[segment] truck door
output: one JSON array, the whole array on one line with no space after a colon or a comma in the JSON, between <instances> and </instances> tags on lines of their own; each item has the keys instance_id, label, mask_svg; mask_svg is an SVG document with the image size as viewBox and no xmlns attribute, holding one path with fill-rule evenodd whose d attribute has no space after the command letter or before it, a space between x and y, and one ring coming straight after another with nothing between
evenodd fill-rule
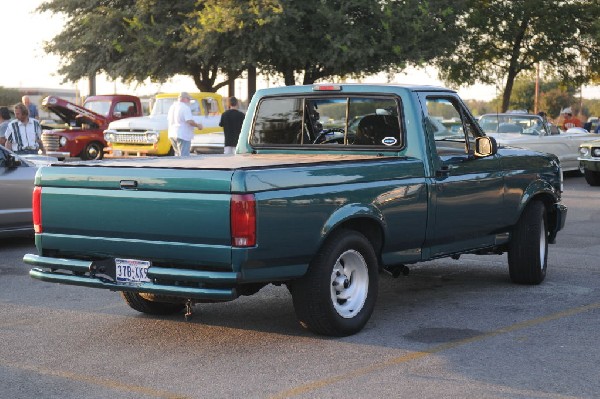
<instances>
[{"instance_id":1,"label":"truck door","mask_svg":"<svg viewBox=\"0 0 600 399\"><path fill-rule=\"evenodd\" d=\"M502 219L504 203L504 179L499 156L495 155L483 158L475 158L474 150L475 137L483 135L470 113L458 98L450 94L435 93L421 93L420 98L424 114L425 130L432 160L430 174L431 190L430 199L431 203L430 222L427 232L426 247L430 249L430 257L491 245L495 242L497 231L502 225Z\"/></svg>"}]
</instances>

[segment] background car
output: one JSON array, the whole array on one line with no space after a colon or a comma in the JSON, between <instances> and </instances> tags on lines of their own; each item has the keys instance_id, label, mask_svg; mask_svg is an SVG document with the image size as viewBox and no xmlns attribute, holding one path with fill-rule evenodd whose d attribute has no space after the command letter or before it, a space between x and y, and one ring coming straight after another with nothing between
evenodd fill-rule
<instances>
[{"instance_id":1,"label":"background car","mask_svg":"<svg viewBox=\"0 0 600 399\"><path fill-rule=\"evenodd\" d=\"M580 155L578 159L580 161L580 165L585 177L587 183L592 186L600 186L600 140L593 141L582 143L579 150Z\"/></svg>"},{"instance_id":2,"label":"background car","mask_svg":"<svg viewBox=\"0 0 600 399\"><path fill-rule=\"evenodd\" d=\"M598 137L596 134L590 133L582 129L570 129L565 132L554 128L540 116L531 114L504 113L482 115L479 119L479 124L486 134L495 138L499 145L518 147L558 155L563 171L579 171L579 147L582 143Z\"/></svg>"},{"instance_id":3,"label":"background car","mask_svg":"<svg viewBox=\"0 0 600 399\"><path fill-rule=\"evenodd\" d=\"M32 193L34 185L34 177L39 167L58 161L58 158L34 155L20 156L15 154L4 147L0 146L0 236L15 236L33 234L32 211Z\"/></svg>"}]
</instances>

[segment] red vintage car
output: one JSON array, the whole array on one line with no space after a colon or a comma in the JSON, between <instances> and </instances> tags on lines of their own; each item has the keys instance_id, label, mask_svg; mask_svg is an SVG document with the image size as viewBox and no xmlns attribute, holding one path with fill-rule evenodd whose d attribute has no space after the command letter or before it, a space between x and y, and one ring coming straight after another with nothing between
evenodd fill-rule
<instances>
[{"instance_id":1,"label":"red vintage car","mask_svg":"<svg viewBox=\"0 0 600 399\"><path fill-rule=\"evenodd\" d=\"M99 95L87 97L82 107L61 98L54 96L46 97L42 102L42 106L59 117L65 124L64 128L44 129L42 137L46 154L62 160L69 157L79 157L84 160L98 160L103 158L103 150L106 145L104 138L104 131L112 121L124 118L143 115L141 101L137 96L127 95Z\"/></svg>"}]
</instances>

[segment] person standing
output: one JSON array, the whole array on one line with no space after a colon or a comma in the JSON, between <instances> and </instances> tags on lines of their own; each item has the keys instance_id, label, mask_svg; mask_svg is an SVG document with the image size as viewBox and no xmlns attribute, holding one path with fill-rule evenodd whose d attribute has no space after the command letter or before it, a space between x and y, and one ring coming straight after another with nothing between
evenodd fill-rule
<instances>
[{"instance_id":1,"label":"person standing","mask_svg":"<svg viewBox=\"0 0 600 399\"><path fill-rule=\"evenodd\" d=\"M23 96L22 97L22 102L28 109L30 118L37 119L39 118L39 113L37 108L35 104L31 103L29 96L25 95Z\"/></svg>"},{"instance_id":2,"label":"person standing","mask_svg":"<svg viewBox=\"0 0 600 399\"><path fill-rule=\"evenodd\" d=\"M562 130L566 131L571 128L576 127L583 127L582 123L578 118L573 116L572 112L571 107L567 107L561 111L564 117L563 121L561 125Z\"/></svg>"},{"instance_id":3,"label":"person standing","mask_svg":"<svg viewBox=\"0 0 600 399\"><path fill-rule=\"evenodd\" d=\"M9 122L8 126L5 132L4 137L0 137L0 144L5 146L18 154L37 154L41 149L43 152L43 144L41 139L42 129L40 124L35 118L30 118L27 106L21 102L14 106L15 120Z\"/></svg>"},{"instance_id":4,"label":"person standing","mask_svg":"<svg viewBox=\"0 0 600 399\"><path fill-rule=\"evenodd\" d=\"M233 154L235 151L241 130L245 114L238 110L239 103L236 97L230 97L228 100L228 109L222 115L219 124L224 130L224 154Z\"/></svg>"},{"instance_id":5,"label":"person standing","mask_svg":"<svg viewBox=\"0 0 600 399\"><path fill-rule=\"evenodd\" d=\"M9 111L7 107L0 107L0 139L4 138L7 127L11 118Z\"/></svg>"},{"instance_id":6,"label":"person standing","mask_svg":"<svg viewBox=\"0 0 600 399\"><path fill-rule=\"evenodd\" d=\"M201 129L203 128L202 124L194 121L191 109L189 105L191 98L187 92L181 92L178 97L178 101L174 102L169 109L168 114L168 136L174 151L175 156L186 157L190 155L191 141L194 135L194 127Z\"/></svg>"}]
</instances>

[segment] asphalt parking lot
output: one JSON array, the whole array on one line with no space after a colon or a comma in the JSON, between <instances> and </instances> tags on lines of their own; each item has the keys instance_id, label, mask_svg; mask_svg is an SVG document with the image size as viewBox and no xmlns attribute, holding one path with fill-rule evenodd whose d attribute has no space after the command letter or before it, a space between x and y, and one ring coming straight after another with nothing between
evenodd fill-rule
<instances>
[{"instance_id":1,"label":"asphalt parking lot","mask_svg":"<svg viewBox=\"0 0 600 399\"><path fill-rule=\"evenodd\" d=\"M463 256L459 260L445 259L412 266L410 276L395 279L383 274L377 306L369 323L361 333L343 339L314 336L297 326L290 295L284 287L269 286L256 295L227 303L195 305L193 319L185 321L183 315L154 317L138 314L127 306L115 292L39 282L28 277L28 269L21 260L24 254L36 251L30 239L2 239L0 251L0 398L327 398L598 398L600 390L600 261L600 189L588 186L582 177L566 177L564 202L569 208L566 229L558 234L557 244L550 246L548 276L540 286L516 286L509 281L506 256Z\"/></svg>"}]
</instances>

